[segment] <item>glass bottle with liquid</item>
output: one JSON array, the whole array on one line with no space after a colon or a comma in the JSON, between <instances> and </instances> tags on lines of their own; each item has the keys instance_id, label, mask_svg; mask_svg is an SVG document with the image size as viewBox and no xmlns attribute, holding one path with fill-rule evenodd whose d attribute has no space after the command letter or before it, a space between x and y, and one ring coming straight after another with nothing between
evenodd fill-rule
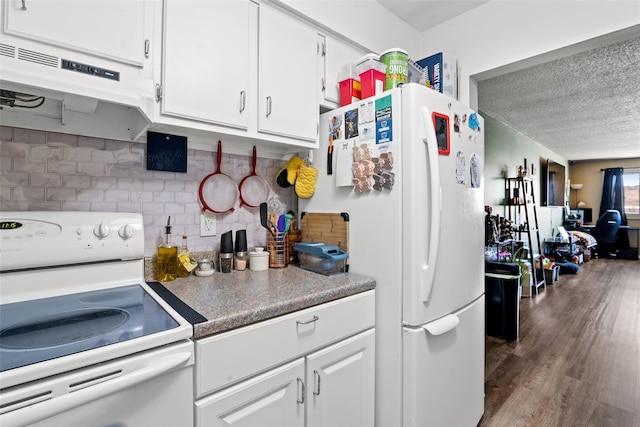
<instances>
[{"instance_id":1,"label":"glass bottle with liquid","mask_svg":"<svg viewBox=\"0 0 640 427\"><path fill-rule=\"evenodd\" d=\"M157 275L156 279L161 282L171 281L176 279L176 273L178 262L178 248L171 240L171 234L170 215L167 224L165 227L165 241L157 247Z\"/></svg>"},{"instance_id":2,"label":"glass bottle with liquid","mask_svg":"<svg viewBox=\"0 0 640 427\"><path fill-rule=\"evenodd\" d=\"M190 276L191 272L197 267L197 262L193 258L190 253L187 246L187 236L183 234L182 239L182 244L180 253L178 256L177 277L186 277Z\"/></svg>"}]
</instances>

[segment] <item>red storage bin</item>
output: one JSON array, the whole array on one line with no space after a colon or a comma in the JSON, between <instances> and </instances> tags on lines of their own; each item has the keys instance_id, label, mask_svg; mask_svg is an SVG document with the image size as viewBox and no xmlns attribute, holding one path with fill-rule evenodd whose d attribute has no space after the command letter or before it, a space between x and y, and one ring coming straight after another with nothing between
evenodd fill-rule
<instances>
[{"instance_id":1,"label":"red storage bin","mask_svg":"<svg viewBox=\"0 0 640 427\"><path fill-rule=\"evenodd\" d=\"M379 61L379 56L375 54L368 54L357 61L357 65L361 86L361 93L362 99L381 94L384 90L384 85L386 66Z\"/></svg>"},{"instance_id":2,"label":"red storage bin","mask_svg":"<svg viewBox=\"0 0 640 427\"><path fill-rule=\"evenodd\" d=\"M340 94L340 106L344 106L352 103L357 101L361 99L361 84L358 80L350 78L339 82Z\"/></svg>"}]
</instances>

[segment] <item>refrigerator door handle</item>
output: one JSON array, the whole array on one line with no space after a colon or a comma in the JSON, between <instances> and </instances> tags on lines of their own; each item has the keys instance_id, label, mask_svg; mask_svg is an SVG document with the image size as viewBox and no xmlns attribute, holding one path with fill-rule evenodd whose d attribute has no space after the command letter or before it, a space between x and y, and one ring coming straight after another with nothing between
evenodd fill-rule
<instances>
[{"instance_id":1,"label":"refrigerator door handle","mask_svg":"<svg viewBox=\"0 0 640 427\"><path fill-rule=\"evenodd\" d=\"M434 336L442 335L454 329L459 325L460 321L459 317L455 315L451 314L443 317L427 324L423 325L422 328L429 333Z\"/></svg>"},{"instance_id":2,"label":"refrigerator door handle","mask_svg":"<svg viewBox=\"0 0 640 427\"><path fill-rule=\"evenodd\" d=\"M426 146L426 150L429 164L429 175L428 180L430 184L430 236L426 262L422 267L422 299L424 303L429 300L435 278L435 272L438 259L438 249L440 242L441 216L441 194L439 161L436 136L434 127L429 109L423 106L422 108L423 124L425 132L425 137L423 140Z\"/></svg>"}]
</instances>

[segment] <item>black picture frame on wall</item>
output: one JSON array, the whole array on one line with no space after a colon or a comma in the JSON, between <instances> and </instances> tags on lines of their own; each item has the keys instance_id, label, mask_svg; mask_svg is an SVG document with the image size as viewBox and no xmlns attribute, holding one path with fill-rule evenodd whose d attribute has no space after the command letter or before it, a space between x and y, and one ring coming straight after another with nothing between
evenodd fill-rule
<instances>
[{"instance_id":1,"label":"black picture frame on wall","mask_svg":"<svg viewBox=\"0 0 640 427\"><path fill-rule=\"evenodd\" d=\"M541 206L564 206L565 202L565 193L566 175L565 166L550 159L541 159L540 175L541 179Z\"/></svg>"},{"instance_id":2,"label":"black picture frame on wall","mask_svg":"<svg viewBox=\"0 0 640 427\"><path fill-rule=\"evenodd\" d=\"M173 135L148 131L147 134L147 170L163 171L185 173L187 172L187 138L182 136Z\"/></svg>"}]
</instances>

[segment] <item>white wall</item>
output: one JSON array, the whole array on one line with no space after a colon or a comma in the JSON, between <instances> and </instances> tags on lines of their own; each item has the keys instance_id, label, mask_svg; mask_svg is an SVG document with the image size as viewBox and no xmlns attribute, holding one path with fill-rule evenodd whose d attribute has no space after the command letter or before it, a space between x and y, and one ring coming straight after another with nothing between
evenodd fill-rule
<instances>
[{"instance_id":1,"label":"white wall","mask_svg":"<svg viewBox=\"0 0 640 427\"><path fill-rule=\"evenodd\" d=\"M571 167L571 171L572 183L583 183L583 188L579 190L578 196L580 200L586 203L586 207L593 207L593 222L595 222L599 215L602 192L604 173L601 169L618 167L627 168L636 168L640 167L640 157L636 157L638 158L576 161ZM627 221L634 220L632 226L640 226L640 215L627 215ZM575 192L572 193L573 201L572 206L576 203L575 196Z\"/></svg>"},{"instance_id":2,"label":"white wall","mask_svg":"<svg viewBox=\"0 0 640 427\"><path fill-rule=\"evenodd\" d=\"M394 15L378 3L371 0L348 1L282 0L277 2L314 21L320 25L326 27L376 53L380 53L391 48L401 48L407 51L410 58L419 58L419 44L420 36L417 31Z\"/></svg>"},{"instance_id":3,"label":"white wall","mask_svg":"<svg viewBox=\"0 0 640 427\"><path fill-rule=\"evenodd\" d=\"M536 171L533 177L533 188L538 208L538 223L541 240L557 233L557 226L562 225L563 220L562 207L541 207L541 171L540 167L541 159L550 159L568 168L568 161L557 154L531 139L517 132L495 119L481 112L485 122L485 205L492 206L494 214L505 215L504 205L505 193L505 186L504 177L516 177L516 167L523 164L525 158L528 164L534 163Z\"/></svg>"},{"instance_id":4,"label":"white wall","mask_svg":"<svg viewBox=\"0 0 640 427\"><path fill-rule=\"evenodd\" d=\"M445 52L458 58L459 100L478 110L475 82L469 79L475 76L480 80L524 67L542 63L570 53L574 53L622 39L620 34L611 34L640 24L640 2L636 1L500 1L494 0L420 34L420 58L439 52ZM489 72L495 69L522 61L505 70ZM580 43L603 35L609 35L601 40L593 40L589 43ZM481 73L488 73L483 76L476 76ZM553 52L565 48L562 52Z\"/></svg>"}]
</instances>

